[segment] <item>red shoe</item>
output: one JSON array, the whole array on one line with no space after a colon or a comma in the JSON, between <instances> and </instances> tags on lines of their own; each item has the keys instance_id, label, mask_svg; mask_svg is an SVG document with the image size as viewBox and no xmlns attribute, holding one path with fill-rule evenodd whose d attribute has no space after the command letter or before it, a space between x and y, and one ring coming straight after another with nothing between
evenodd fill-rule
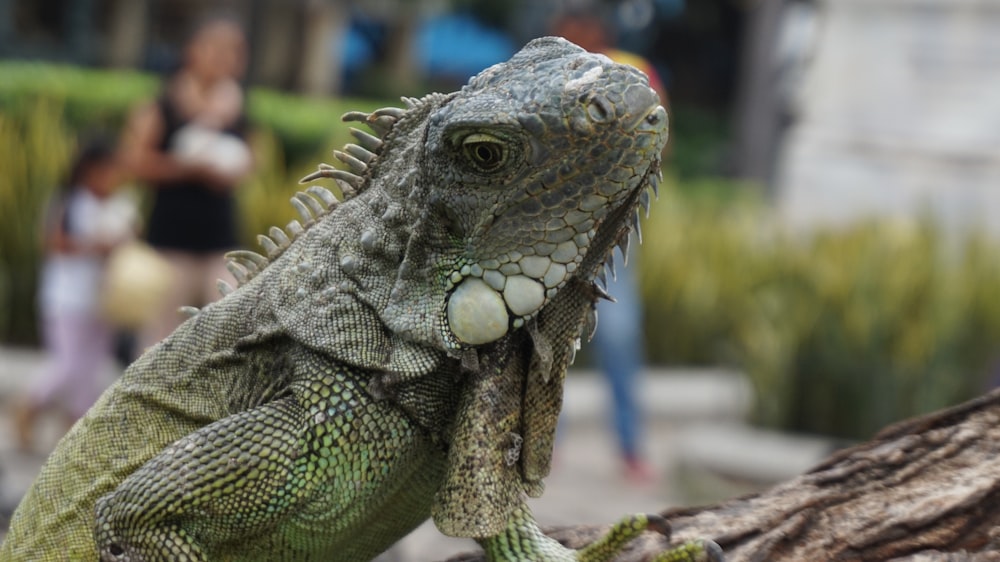
<instances>
[{"instance_id":1,"label":"red shoe","mask_svg":"<svg viewBox=\"0 0 1000 562\"><path fill-rule=\"evenodd\" d=\"M624 476L627 482L636 486L648 486L656 483L658 478L655 469L647 462L639 458L632 457L625 459L625 463Z\"/></svg>"}]
</instances>

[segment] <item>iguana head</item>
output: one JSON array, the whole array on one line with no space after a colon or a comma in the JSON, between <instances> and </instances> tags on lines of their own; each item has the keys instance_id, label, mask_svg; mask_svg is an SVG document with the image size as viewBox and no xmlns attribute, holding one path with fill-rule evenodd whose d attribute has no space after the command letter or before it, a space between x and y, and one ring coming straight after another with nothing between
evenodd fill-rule
<instances>
[{"instance_id":1,"label":"iguana head","mask_svg":"<svg viewBox=\"0 0 1000 562\"><path fill-rule=\"evenodd\" d=\"M626 243L636 211L658 179L660 155L667 138L667 115L643 72L557 38L534 40L507 61L483 71L458 92L405 100L407 107L348 113L344 120L365 122L375 134L352 130L359 142L334 153L350 170L324 166L303 181L324 177L336 180L348 200L338 204L327 190L315 185L292 199L307 228L295 222L260 239L272 260L281 257L277 281L270 283L274 308L285 329L304 342L330 352L345 362L389 373L417 373L432 369L441 350L455 357L476 346L493 342L529 323L570 281L593 281L616 244ZM237 251L230 264L238 278L252 278L265 258Z\"/></svg>"},{"instance_id":2,"label":"iguana head","mask_svg":"<svg viewBox=\"0 0 1000 562\"><path fill-rule=\"evenodd\" d=\"M415 310L439 315L438 336L451 348L491 343L525 324L574 276L594 276L598 267L582 267L600 237L618 240L628 235L629 223L642 192L659 174L660 154L667 139L667 116L646 76L634 68L591 53L559 38L543 38L530 43L508 61L487 69L428 114L419 161L424 206L386 320L400 329L413 324L408 315ZM603 243L599 260L587 260L601 265L614 245ZM438 310L428 311L416 300L430 297ZM414 291L414 274L433 295Z\"/></svg>"}]
</instances>

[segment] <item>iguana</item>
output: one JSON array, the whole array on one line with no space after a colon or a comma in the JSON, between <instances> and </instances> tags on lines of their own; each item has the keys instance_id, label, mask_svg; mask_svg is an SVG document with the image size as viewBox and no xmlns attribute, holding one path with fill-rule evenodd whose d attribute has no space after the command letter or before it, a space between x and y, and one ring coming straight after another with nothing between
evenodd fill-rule
<instances>
[{"instance_id":1,"label":"iguana","mask_svg":"<svg viewBox=\"0 0 1000 562\"><path fill-rule=\"evenodd\" d=\"M406 107L347 113L343 119L365 123L375 134L351 129L358 142L334 153L347 169L323 165L305 180L332 179L343 197L315 184L291 200L303 219L259 238L267 256L239 250L228 257L239 287L200 311L137 360L60 442L17 510L0 559L139 561L178 560L365 560L375 556L429 516L447 534L476 538L496 560L609 560L631 537L660 522L642 515L625 518L602 541L581 552L569 551L541 533L524 504L524 495L540 495L550 460L565 371L583 334L594 328L594 302L605 293L597 282L615 245L627 244L636 215L657 183L660 153L667 138L667 116L643 73L559 39L542 38L470 80L459 92L404 100ZM708 541L664 553L664 559L687 560L716 555Z\"/></svg>"}]
</instances>

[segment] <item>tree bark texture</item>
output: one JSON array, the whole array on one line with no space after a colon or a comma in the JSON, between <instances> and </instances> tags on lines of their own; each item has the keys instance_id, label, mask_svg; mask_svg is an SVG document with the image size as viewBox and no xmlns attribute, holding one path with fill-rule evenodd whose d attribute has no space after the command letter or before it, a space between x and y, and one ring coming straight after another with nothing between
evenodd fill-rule
<instances>
[{"instance_id":1,"label":"tree bark texture","mask_svg":"<svg viewBox=\"0 0 1000 562\"><path fill-rule=\"evenodd\" d=\"M814 561L1000 562L1000 389L970 402L890 426L866 443L836 452L809 472L759 494L728 500L713 506L671 509L661 513L671 524L674 543L703 537L717 542L725 552L727 561L809 562ZM645 560L672 542L662 535L646 532L620 560L629 561ZM570 547L580 547L602 534L606 528L584 526L554 529L550 534ZM481 554L455 557L451 562L482 560Z\"/></svg>"}]
</instances>

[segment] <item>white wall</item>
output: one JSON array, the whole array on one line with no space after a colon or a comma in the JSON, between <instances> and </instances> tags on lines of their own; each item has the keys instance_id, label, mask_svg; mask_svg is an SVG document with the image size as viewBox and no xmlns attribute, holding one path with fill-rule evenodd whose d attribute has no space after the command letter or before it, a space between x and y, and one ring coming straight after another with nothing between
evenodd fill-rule
<instances>
[{"instance_id":1,"label":"white wall","mask_svg":"<svg viewBox=\"0 0 1000 562\"><path fill-rule=\"evenodd\" d=\"M778 171L779 209L794 225L842 222L872 214L911 217L929 209L951 227L990 221L993 232L1000 233L1000 0L826 0L821 3L819 35L809 68L796 98L797 120L784 140Z\"/></svg>"}]
</instances>

